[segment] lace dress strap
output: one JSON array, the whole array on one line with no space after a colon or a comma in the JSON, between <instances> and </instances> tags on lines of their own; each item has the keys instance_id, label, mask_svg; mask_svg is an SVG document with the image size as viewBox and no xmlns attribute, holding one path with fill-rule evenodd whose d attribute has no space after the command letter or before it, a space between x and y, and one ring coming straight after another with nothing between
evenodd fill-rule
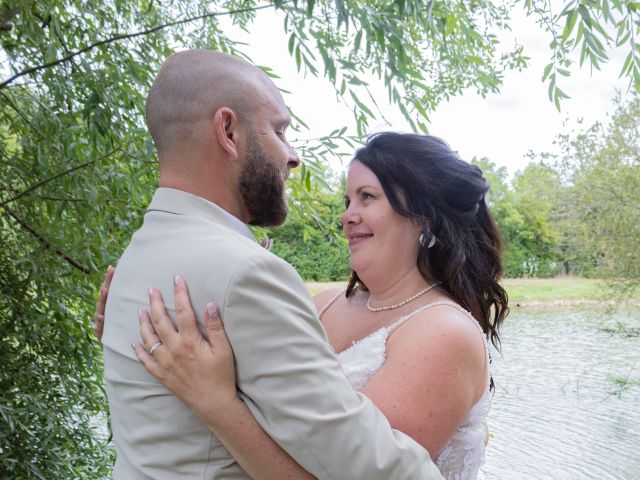
<instances>
[{"instance_id":1,"label":"lace dress strap","mask_svg":"<svg viewBox=\"0 0 640 480\"><path fill-rule=\"evenodd\" d=\"M323 317L322 316L326 311L346 290L347 289L342 289L336 294L323 306L319 312L318 317L319 318Z\"/></svg>"},{"instance_id":2,"label":"lace dress strap","mask_svg":"<svg viewBox=\"0 0 640 480\"><path fill-rule=\"evenodd\" d=\"M453 302L443 300L441 301L436 301L422 306L418 308L412 312L402 317L388 327L387 328L390 334L392 332L404 323L419 313L429 308L442 305L450 306L463 313L466 317L470 319L482 335L484 336L482 329L475 318L466 310L459 305Z\"/></svg>"}]
</instances>

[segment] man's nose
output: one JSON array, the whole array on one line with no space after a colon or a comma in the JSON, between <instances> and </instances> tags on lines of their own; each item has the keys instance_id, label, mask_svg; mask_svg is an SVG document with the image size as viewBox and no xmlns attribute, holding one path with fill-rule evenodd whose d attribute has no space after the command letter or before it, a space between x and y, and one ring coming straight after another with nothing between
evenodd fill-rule
<instances>
[{"instance_id":1,"label":"man's nose","mask_svg":"<svg viewBox=\"0 0 640 480\"><path fill-rule=\"evenodd\" d=\"M299 155L297 154L296 150L291 147L289 147L289 159L287 165L290 169L293 169L299 166L301 162L300 159Z\"/></svg>"}]
</instances>

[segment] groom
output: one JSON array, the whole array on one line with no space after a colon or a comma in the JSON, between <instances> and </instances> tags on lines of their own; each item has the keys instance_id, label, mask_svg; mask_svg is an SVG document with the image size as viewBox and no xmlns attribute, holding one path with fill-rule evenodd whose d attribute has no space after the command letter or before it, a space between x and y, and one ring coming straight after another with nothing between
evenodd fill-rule
<instances>
[{"instance_id":1,"label":"groom","mask_svg":"<svg viewBox=\"0 0 640 480\"><path fill-rule=\"evenodd\" d=\"M249 479L218 440L188 407L146 372L129 345L140 338L135 312L148 306L147 287L156 285L164 294L168 311L172 313L172 277L178 273L188 282L194 310L201 313L208 302L217 302L236 360L239 392L264 430L305 469L322 479L441 479L427 452L409 437L392 429L379 410L365 397L354 391L342 374L302 280L291 266L255 243L247 225L280 225L286 218L285 183L291 169L299 166L299 158L284 136L290 117L277 88L261 70L237 58L203 49L173 54L163 65L149 93L146 108L147 123L157 149L160 167L160 184L145 215L143 226L136 232L118 264L108 298L104 333L105 373L117 459L113 475L116 480L195 478L200 479Z\"/></svg>"}]
</instances>

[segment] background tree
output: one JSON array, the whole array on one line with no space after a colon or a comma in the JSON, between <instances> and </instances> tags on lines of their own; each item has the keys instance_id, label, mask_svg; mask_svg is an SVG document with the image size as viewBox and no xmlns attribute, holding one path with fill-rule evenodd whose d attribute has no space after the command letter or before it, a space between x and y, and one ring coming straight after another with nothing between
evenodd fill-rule
<instances>
[{"instance_id":1,"label":"background tree","mask_svg":"<svg viewBox=\"0 0 640 480\"><path fill-rule=\"evenodd\" d=\"M471 161L480 167L491 186L487 197L491 209L502 232L506 246L503 256L503 263L506 277L536 276L549 276L555 273L555 249L554 236L548 220L550 206L549 201L539 205L537 197L544 184L545 179L553 175L552 171L541 164L531 164L522 172L518 172L512 181L508 181L506 167L496 168L495 164L486 158Z\"/></svg>"},{"instance_id":2,"label":"background tree","mask_svg":"<svg viewBox=\"0 0 640 480\"><path fill-rule=\"evenodd\" d=\"M588 129L575 135L565 135L559 139L564 150L561 166L566 177L573 202L574 233L585 252L584 256L591 260L591 267L599 275L610 279L622 293L631 293L640 289L640 253L637 247L640 229L640 98L636 96L627 104L618 103L618 107L609 124L596 123Z\"/></svg>"},{"instance_id":3,"label":"background tree","mask_svg":"<svg viewBox=\"0 0 640 480\"><path fill-rule=\"evenodd\" d=\"M485 158L471 160L480 167L491 186L488 196L489 204L505 239L506 246L503 256L503 261L506 277L548 277L557 273L562 266L559 245L560 233L554 220L557 208L557 200L564 190L559 175L553 168L542 162L531 163L521 172L517 172L510 181L507 177L507 170L503 167L497 169L494 163Z\"/></svg>"},{"instance_id":4,"label":"background tree","mask_svg":"<svg viewBox=\"0 0 640 480\"><path fill-rule=\"evenodd\" d=\"M562 189L560 177L554 169L542 162L529 164L522 172L517 172L513 180L513 200L515 208L519 213L522 221L517 233L517 244L527 253L522 273L529 276L546 277L555 275L561 269L561 260L560 251L557 247L560 234L552 220L558 205L557 200Z\"/></svg>"}]
</instances>

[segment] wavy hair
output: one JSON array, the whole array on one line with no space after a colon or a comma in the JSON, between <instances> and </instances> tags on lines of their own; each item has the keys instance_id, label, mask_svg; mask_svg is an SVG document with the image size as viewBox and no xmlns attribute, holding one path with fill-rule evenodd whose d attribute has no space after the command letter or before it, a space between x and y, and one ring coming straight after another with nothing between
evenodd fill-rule
<instances>
[{"instance_id":1,"label":"wavy hair","mask_svg":"<svg viewBox=\"0 0 640 480\"><path fill-rule=\"evenodd\" d=\"M412 219L420 225L428 243L433 236L435 241L432 247L420 246L416 265L426 282L437 282L461 306L470 312L480 324L486 336L499 349L499 327L509 311L507 293L499 283L503 272L501 257L504 242L499 229L485 201L485 194L490 188L480 168L462 160L442 139L428 135L386 132L370 135L364 147L357 150L352 162L360 162L371 170L379 180L392 207L398 214ZM359 288L367 288L356 273L352 271L345 295L350 296Z\"/></svg>"}]
</instances>

